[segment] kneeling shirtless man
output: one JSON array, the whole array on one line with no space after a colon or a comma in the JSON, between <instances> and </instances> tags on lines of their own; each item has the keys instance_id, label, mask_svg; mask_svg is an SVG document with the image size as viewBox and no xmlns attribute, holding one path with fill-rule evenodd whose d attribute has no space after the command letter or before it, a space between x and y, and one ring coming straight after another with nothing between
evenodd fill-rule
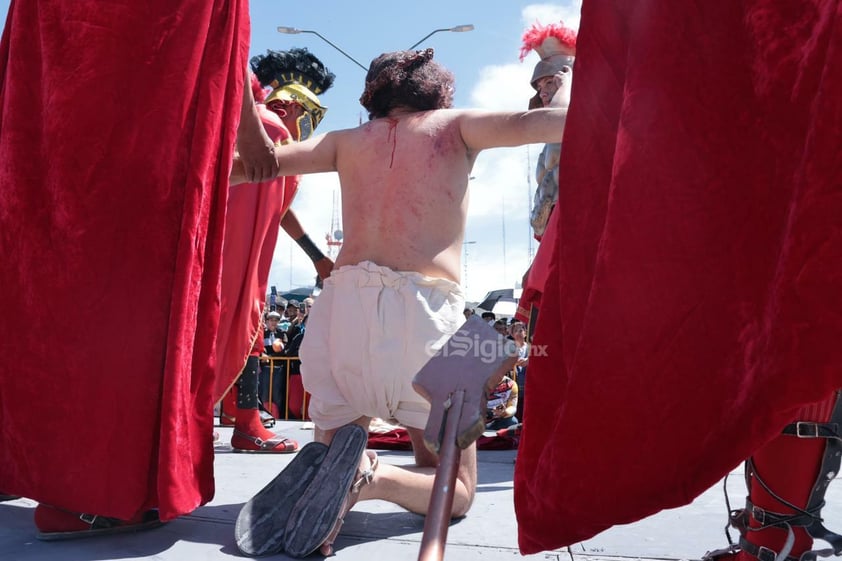
<instances>
[{"instance_id":1,"label":"kneeling shirtless man","mask_svg":"<svg viewBox=\"0 0 842 561\"><path fill-rule=\"evenodd\" d=\"M315 441L330 444L337 430L352 423L367 428L371 417L394 419L409 429L417 467L406 468L382 464L374 473L375 456L360 453L359 472L370 474L365 485L357 486L332 519L340 519L356 500L379 499L393 502L415 513L426 514L438 458L423 445L423 434L430 406L412 387L412 378L464 321L464 295L460 287L461 253L467 212L469 176L477 155L482 149L561 141L567 110L542 108L523 112L492 112L452 109L453 75L433 60L433 50L385 53L371 63L361 101L371 120L357 128L335 131L275 150L281 175L337 171L340 178L345 239L334 268L313 308L300 352L304 387L312 395L309 412L316 426ZM474 498L477 476L475 445L462 452L452 512L453 517L465 516ZM335 523L327 535L316 535L307 547L293 547L287 535L284 547L290 555L305 555L319 546L328 555L340 523ZM241 169L235 161L232 182L242 181ZM293 523L294 512L285 531L305 531Z\"/></svg>"}]
</instances>

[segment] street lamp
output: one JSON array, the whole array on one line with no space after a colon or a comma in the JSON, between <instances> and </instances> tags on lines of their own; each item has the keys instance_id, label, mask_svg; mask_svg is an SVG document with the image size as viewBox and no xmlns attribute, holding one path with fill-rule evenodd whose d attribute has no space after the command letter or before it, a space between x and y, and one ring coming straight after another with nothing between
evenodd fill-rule
<instances>
[{"instance_id":1,"label":"street lamp","mask_svg":"<svg viewBox=\"0 0 842 561\"><path fill-rule=\"evenodd\" d=\"M277 26L277 32L285 34L292 34L309 33L317 36L349 59L366 72L369 69L359 62L339 47L317 32L313 30L301 30L296 28L283 26Z\"/></svg>"},{"instance_id":2,"label":"street lamp","mask_svg":"<svg viewBox=\"0 0 842 561\"><path fill-rule=\"evenodd\" d=\"M474 26L471 24L464 25L459 25L454 27L437 29L431 32L420 40L406 50L412 50L427 39L436 33L441 32L465 32L473 30Z\"/></svg>"}]
</instances>

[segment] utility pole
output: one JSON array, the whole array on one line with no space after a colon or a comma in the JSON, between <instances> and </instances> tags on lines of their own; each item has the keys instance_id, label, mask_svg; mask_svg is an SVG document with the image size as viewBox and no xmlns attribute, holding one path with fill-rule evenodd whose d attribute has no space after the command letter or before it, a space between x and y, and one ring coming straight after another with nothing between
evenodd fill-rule
<instances>
[{"instance_id":1,"label":"utility pole","mask_svg":"<svg viewBox=\"0 0 842 561\"><path fill-rule=\"evenodd\" d=\"M468 298L467 294L468 290L468 245L476 244L476 241L463 241L463 252L464 250L463 262L464 270L462 282L465 293L466 300Z\"/></svg>"}]
</instances>

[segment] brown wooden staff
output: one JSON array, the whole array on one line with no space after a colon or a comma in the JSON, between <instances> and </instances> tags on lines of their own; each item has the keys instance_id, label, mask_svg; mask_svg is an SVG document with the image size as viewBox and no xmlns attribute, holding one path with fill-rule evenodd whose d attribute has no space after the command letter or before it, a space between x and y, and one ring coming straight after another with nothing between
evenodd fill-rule
<instances>
[{"instance_id":1,"label":"brown wooden staff","mask_svg":"<svg viewBox=\"0 0 842 561\"><path fill-rule=\"evenodd\" d=\"M505 374L513 368L517 358L513 343L503 338L478 317L472 316L447 342L444 346L419 372L413 380L413 387L431 403L431 412L425 429L424 440L429 449L440 455L419 552L419 561L442 561L451 515L461 451L471 445L484 431L488 389L496 386Z\"/></svg>"}]
</instances>

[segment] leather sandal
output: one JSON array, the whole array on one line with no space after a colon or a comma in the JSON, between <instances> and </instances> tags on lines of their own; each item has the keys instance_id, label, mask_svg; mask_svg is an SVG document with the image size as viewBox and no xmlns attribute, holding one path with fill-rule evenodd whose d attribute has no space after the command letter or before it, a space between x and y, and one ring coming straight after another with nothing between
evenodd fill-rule
<instances>
[{"instance_id":1,"label":"leather sandal","mask_svg":"<svg viewBox=\"0 0 842 561\"><path fill-rule=\"evenodd\" d=\"M234 429L232 439L232 451L236 453L293 453L297 451L299 447L297 442L291 439L278 435L273 438L266 440L245 433L236 429ZM246 440L252 443L253 447L245 448L241 446L235 446L234 443L237 438Z\"/></svg>"},{"instance_id":2,"label":"leather sandal","mask_svg":"<svg viewBox=\"0 0 842 561\"><path fill-rule=\"evenodd\" d=\"M365 453L369 459L370 463L369 467L364 471L357 470L357 476L344 500L340 511L340 515L324 542L320 547L320 552L325 556L329 556L333 554L333 545L344 523L344 519L347 514L359 500L360 489L364 486L370 484L373 480L375 472L379 465L379 458L374 450L366 450Z\"/></svg>"},{"instance_id":3,"label":"leather sandal","mask_svg":"<svg viewBox=\"0 0 842 561\"><path fill-rule=\"evenodd\" d=\"M73 512L43 504L39 504L36 508L36 521L39 531L36 535L37 539L44 541L54 541L76 539L106 535L135 532L159 527L164 524L160 519L157 510L150 510L142 513L129 521L109 517Z\"/></svg>"},{"instance_id":4,"label":"leather sandal","mask_svg":"<svg viewBox=\"0 0 842 561\"><path fill-rule=\"evenodd\" d=\"M319 469L312 482L293 508L285 528L283 550L292 557L306 557L320 548L333 532L338 520L344 515L349 493L358 480L360 460L365 450L368 439L368 432L359 425L351 424L342 427L336 432Z\"/></svg>"},{"instance_id":5,"label":"leather sandal","mask_svg":"<svg viewBox=\"0 0 842 561\"><path fill-rule=\"evenodd\" d=\"M326 445L316 442L312 442L302 447L300 451L278 475L245 504L238 515L235 526L235 537L237 546L242 553L249 556L261 556L279 553L282 549L285 527L289 516L294 506L313 480L328 450Z\"/></svg>"}]
</instances>

